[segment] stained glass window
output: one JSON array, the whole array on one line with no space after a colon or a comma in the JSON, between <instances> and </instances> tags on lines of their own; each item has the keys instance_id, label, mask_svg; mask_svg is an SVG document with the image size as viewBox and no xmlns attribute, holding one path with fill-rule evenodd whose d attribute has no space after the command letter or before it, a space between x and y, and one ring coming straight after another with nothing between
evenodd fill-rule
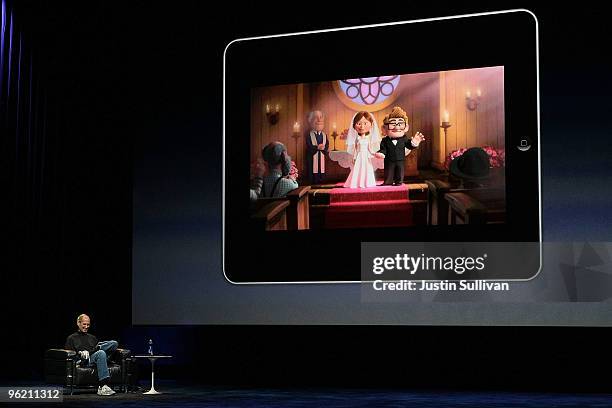
<instances>
[{"instance_id":1,"label":"stained glass window","mask_svg":"<svg viewBox=\"0 0 612 408\"><path fill-rule=\"evenodd\" d=\"M346 97L352 102L365 107L369 107L380 104L392 96L394 92L397 88L400 81L400 76L397 75L393 76L386 76L359 78L342 80L338 81L339 88Z\"/></svg>"}]
</instances>

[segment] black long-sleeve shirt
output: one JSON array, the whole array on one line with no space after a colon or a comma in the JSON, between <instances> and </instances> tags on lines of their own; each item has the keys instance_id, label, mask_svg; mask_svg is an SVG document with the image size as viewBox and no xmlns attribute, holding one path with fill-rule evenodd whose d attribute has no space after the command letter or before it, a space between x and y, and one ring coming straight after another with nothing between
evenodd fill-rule
<instances>
[{"instance_id":1,"label":"black long-sleeve shirt","mask_svg":"<svg viewBox=\"0 0 612 408\"><path fill-rule=\"evenodd\" d=\"M94 335L78 331L67 337L66 342L64 348L68 350L81 351L88 351L91 355L95 350L95 348L98 343L97 339Z\"/></svg>"}]
</instances>

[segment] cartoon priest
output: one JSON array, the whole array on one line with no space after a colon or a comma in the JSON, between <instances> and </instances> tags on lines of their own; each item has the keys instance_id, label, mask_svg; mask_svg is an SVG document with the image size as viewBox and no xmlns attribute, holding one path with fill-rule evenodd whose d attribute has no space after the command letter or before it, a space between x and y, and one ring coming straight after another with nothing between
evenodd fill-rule
<instances>
[{"instance_id":1,"label":"cartoon priest","mask_svg":"<svg viewBox=\"0 0 612 408\"><path fill-rule=\"evenodd\" d=\"M323 130L324 126L324 114L320 111L316 110L308 113L308 122L310 126L310 131L306 136L308 169L310 176L311 184L319 184L323 182L325 174L326 155L328 154L329 146L329 139Z\"/></svg>"}]
</instances>

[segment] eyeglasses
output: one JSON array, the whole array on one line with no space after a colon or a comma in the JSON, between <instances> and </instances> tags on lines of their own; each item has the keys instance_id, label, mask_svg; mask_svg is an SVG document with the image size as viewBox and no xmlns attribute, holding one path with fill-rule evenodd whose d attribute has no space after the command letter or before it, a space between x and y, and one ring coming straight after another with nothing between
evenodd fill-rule
<instances>
[{"instance_id":1,"label":"eyeglasses","mask_svg":"<svg viewBox=\"0 0 612 408\"><path fill-rule=\"evenodd\" d=\"M402 129L406 127L406 123L402 121L400 122L388 122L387 125L390 128L397 128Z\"/></svg>"}]
</instances>

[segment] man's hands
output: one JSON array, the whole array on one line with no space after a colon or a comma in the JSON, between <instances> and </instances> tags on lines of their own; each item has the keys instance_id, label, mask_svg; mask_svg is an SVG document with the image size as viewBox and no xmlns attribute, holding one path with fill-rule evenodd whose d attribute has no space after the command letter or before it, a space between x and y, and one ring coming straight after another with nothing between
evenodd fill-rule
<instances>
[{"instance_id":1,"label":"man's hands","mask_svg":"<svg viewBox=\"0 0 612 408\"><path fill-rule=\"evenodd\" d=\"M80 354L81 359L85 360L89 360L89 358L90 356L88 351L84 350L85 351L79 351L79 356Z\"/></svg>"},{"instance_id":2,"label":"man's hands","mask_svg":"<svg viewBox=\"0 0 612 408\"><path fill-rule=\"evenodd\" d=\"M384 159L385 157L386 156L382 153L378 152L374 154L374 156L380 159Z\"/></svg>"},{"instance_id":3,"label":"man's hands","mask_svg":"<svg viewBox=\"0 0 612 408\"><path fill-rule=\"evenodd\" d=\"M323 144L318 144L318 150L323 150L325 149L325 145Z\"/></svg>"},{"instance_id":4,"label":"man's hands","mask_svg":"<svg viewBox=\"0 0 612 408\"><path fill-rule=\"evenodd\" d=\"M425 140L425 138L423 134L419 132L417 132L411 140L413 145L418 147L418 146L421 142Z\"/></svg>"}]
</instances>

